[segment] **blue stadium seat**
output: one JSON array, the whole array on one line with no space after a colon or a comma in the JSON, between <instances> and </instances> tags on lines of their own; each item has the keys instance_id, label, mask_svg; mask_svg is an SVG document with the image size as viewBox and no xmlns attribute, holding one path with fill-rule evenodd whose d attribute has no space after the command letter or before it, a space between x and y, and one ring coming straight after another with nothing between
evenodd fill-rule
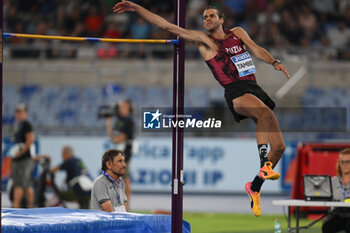
<instances>
[{"instance_id":1,"label":"blue stadium seat","mask_svg":"<svg viewBox=\"0 0 350 233\"><path fill-rule=\"evenodd\" d=\"M196 87L187 88L186 91L186 96L185 100L186 102L185 106L188 107L208 107L209 105L209 100L208 93L205 87L200 86L196 86Z\"/></svg>"},{"instance_id":2,"label":"blue stadium seat","mask_svg":"<svg viewBox=\"0 0 350 233\"><path fill-rule=\"evenodd\" d=\"M324 93L322 89L313 87L309 87L311 88L307 88L304 94L300 100L300 104L304 107L312 107L316 105L318 100L318 99L322 97Z\"/></svg>"},{"instance_id":3,"label":"blue stadium seat","mask_svg":"<svg viewBox=\"0 0 350 233\"><path fill-rule=\"evenodd\" d=\"M21 101L18 87L13 85L4 85L3 88L3 103L2 108L3 118L2 120L3 124L12 124L14 120L14 116L15 108L16 104L20 103Z\"/></svg>"},{"instance_id":4,"label":"blue stadium seat","mask_svg":"<svg viewBox=\"0 0 350 233\"><path fill-rule=\"evenodd\" d=\"M145 103L144 102L145 106L150 107L167 107L171 108L172 106L172 100L168 94L167 96L166 89L162 87L154 86L156 87L149 87L145 89L145 94L143 99Z\"/></svg>"},{"instance_id":5,"label":"blue stadium seat","mask_svg":"<svg viewBox=\"0 0 350 233\"><path fill-rule=\"evenodd\" d=\"M209 90L209 100L212 102L221 102L225 103L224 93L224 89L222 87L216 86L215 87L211 87Z\"/></svg>"},{"instance_id":6,"label":"blue stadium seat","mask_svg":"<svg viewBox=\"0 0 350 233\"><path fill-rule=\"evenodd\" d=\"M138 86L130 86L126 87L124 92L125 96L125 98L129 99L135 104L141 107L145 105L143 104L144 100L144 90L142 87Z\"/></svg>"},{"instance_id":7,"label":"blue stadium seat","mask_svg":"<svg viewBox=\"0 0 350 233\"><path fill-rule=\"evenodd\" d=\"M26 85L22 86L22 87L20 91L21 99L26 100L28 100L29 99L39 91L39 86L37 85Z\"/></svg>"},{"instance_id":8,"label":"blue stadium seat","mask_svg":"<svg viewBox=\"0 0 350 233\"><path fill-rule=\"evenodd\" d=\"M107 104L115 103L125 98L124 92L121 86L117 84L109 84L105 86L104 86L102 90L102 95L104 103Z\"/></svg>"},{"instance_id":9,"label":"blue stadium seat","mask_svg":"<svg viewBox=\"0 0 350 233\"><path fill-rule=\"evenodd\" d=\"M319 108L314 111L311 109L307 110L306 108L304 111L304 122L305 126L310 128L312 126L319 129L340 130L344 128L345 117L342 113L342 107L347 107L347 111L350 112L350 90L345 88L337 87L330 87L324 91L321 89L312 87L306 90L303 97L301 98L301 102L303 107L308 107ZM347 120L349 123L349 115Z\"/></svg>"}]
</instances>

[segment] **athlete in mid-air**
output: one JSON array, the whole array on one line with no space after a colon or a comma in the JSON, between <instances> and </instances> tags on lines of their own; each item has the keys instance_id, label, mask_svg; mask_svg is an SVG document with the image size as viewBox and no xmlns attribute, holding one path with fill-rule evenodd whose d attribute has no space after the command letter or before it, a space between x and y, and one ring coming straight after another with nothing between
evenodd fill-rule
<instances>
[{"instance_id":1,"label":"athlete in mid-air","mask_svg":"<svg viewBox=\"0 0 350 233\"><path fill-rule=\"evenodd\" d=\"M261 164L259 172L252 182L249 182L244 186L250 198L252 211L256 216L260 216L261 212L260 201L260 190L263 183L266 179L274 180L279 179L280 175L272 170L281 158L285 148L284 140L277 120L272 110L276 105L263 90L257 85L255 75L256 70L251 57L246 48L259 59L273 66L275 70L282 71L289 79L289 75L285 67L268 52L263 48L259 46L252 40L244 29L238 27L228 30L223 29L224 18L222 13L214 7L208 7L203 13L203 27L209 33L181 28L167 21L163 18L134 3L127 1L123 1L116 4L113 9L115 13L122 13L128 11L132 11L137 13L146 20L152 24L164 30L179 36L184 39L195 43L201 55L211 70L215 78L225 88L225 97L229 107L237 122L245 118L252 118L256 123L256 137ZM270 150L268 153L268 144L270 144Z\"/></svg>"}]
</instances>

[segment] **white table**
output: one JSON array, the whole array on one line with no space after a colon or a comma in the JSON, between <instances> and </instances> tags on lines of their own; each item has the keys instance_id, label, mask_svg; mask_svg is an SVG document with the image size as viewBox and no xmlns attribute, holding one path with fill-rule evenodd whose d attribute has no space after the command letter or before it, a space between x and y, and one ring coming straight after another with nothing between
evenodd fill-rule
<instances>
[{"instance_id":1,"label":"white table","mask_svg":"<svg viewBox=\"0 0 350 233\"><path fill-rule=\"evenodd\" d=\"M299 207L346 207L350 208L350 203L341 202L337 201L308 201L302 200L290 199L288 200L273 200L272 203L273 205L282 206L288 206L288 232L293 232L294 230L298 233L299 229L312 227L312 225L322 219L325 216L323 216L310 224L306 227L299 227ZM296 207L295 215L296 217L296 227L294 228L291 227L291 207Z\"/></svg>"}]
</instances>

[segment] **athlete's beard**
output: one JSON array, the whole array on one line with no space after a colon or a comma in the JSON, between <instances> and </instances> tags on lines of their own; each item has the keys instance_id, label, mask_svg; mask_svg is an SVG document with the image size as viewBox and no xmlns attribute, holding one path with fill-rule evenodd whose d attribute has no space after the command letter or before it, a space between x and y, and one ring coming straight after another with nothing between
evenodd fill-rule
<instances>
[{"instance_id":1,"label":"athlete's beard","mask_svg":"<svg viewBox=\"0 0 350 233\"><path fill-rule=\"evenodd\" d=\"M222 24L219 24L214 27L208 30L207 31L211 34L212 34L219 30L219 29L221 25Z\"/></svg>"},{"instance_id":2,"label":"athlete's beard","mask_svg":"<svg viewBox=\"0 0 350 233\"><path fill-rule=\"evenodd\" d=\"M113 174L118 177L122 177L124 174L119 173L112 171Z\"/></svg>"}]
</instances>

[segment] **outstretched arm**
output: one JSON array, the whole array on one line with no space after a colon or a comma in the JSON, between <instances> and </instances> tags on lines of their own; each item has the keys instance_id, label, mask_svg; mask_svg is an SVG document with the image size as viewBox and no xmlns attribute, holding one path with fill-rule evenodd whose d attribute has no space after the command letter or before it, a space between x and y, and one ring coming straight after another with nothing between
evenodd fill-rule
<instances>
[{"instance_id":1,"label":"outstretched arm","mask_svg":"<svg viewBox=\"0 0 350 233\"><path fill-rule=\"evenodd\" d=\"M259 46L251 39L246 31L240 27L235 27L237 28L232 29L233 33L243 41L245 45L249 46L248 47L256 57L274 66L275 70L279 70L283 72L286 76L288 79L290 76L285 66L276 61L273 57L268 51L263 48Z\"/></svg>"},{"instance_id":2,"label":"outstretched arm","mask_svg":"<svg viewBox=\"0 0 350 233\"><path fill-rule=\"evenodd\" d=\"M132 11L137 13L146 20L152 24L164 30L177 35L187 40L206 44L209 46L213 46L215 44L210 39L204 32L184 29L169 22L163 18L159 16L132 2L127 1L123 1L116 4L113 8L114 12L120 14L128 11Z\"/></svg>"}]
</instances>

